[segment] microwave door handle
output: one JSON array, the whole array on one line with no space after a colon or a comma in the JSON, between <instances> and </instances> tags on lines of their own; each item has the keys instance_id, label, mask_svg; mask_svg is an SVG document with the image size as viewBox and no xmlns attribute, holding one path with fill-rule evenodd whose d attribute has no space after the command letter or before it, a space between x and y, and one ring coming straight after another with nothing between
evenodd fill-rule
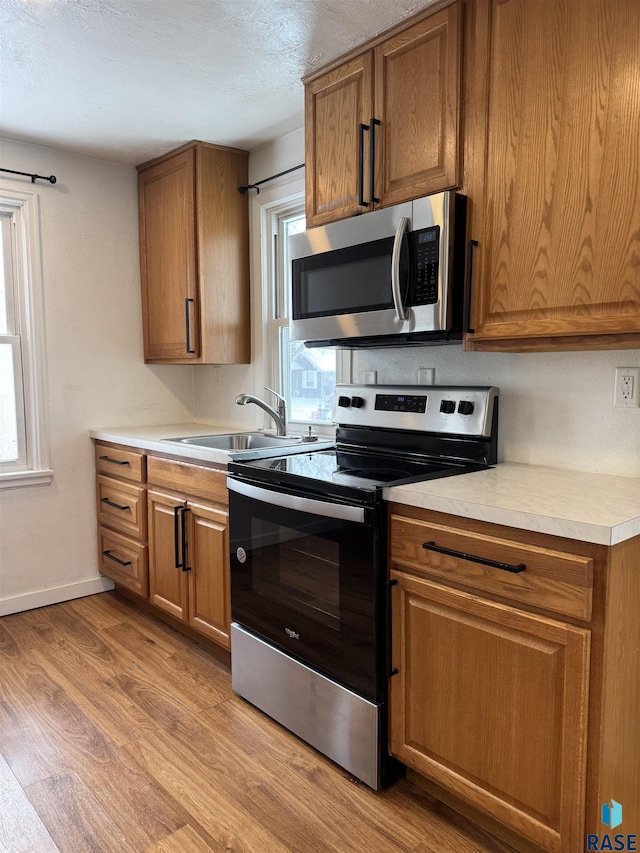
<instances>
[{"instance_id":1,"label":"microwave door handle","mask_svg":"<svg viewBox=\"0 0 640 853\"><path fill-rule=\"evenodd\" d=\"M400 258L403 238L409 224L409 219L406 217L402 217L399 222L394 241L393 247L391 277L392 293L394 305L398 319L404 321L407 319L407 312L405 307L402 302L400 283Z\"/></svg>"}]
</instances>

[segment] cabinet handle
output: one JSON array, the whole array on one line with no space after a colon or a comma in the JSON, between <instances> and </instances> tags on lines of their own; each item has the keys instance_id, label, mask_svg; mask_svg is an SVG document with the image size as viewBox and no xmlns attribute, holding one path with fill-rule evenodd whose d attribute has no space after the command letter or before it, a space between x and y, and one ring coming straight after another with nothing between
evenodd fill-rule
<instances>
[{"instance_id":1,"label":"cabinet handle","mask_svg":"<svg viewBox=\"0 0 640 853\"><path fill-rule=\"evenodd\" d=\"M358 205L368 207L369 203L364 200L364 132L369 130L369 126L360 122L358 132Z\"/></svg>"},{"instance_id":2,"label":"cabinet handle","mask_svg":"<svg viewBox=\"0 0 640 853\"><path fill-rule=\"evenodd\" d=\"M191 348L190 314L190 303L194 302L194 298L185 298L185 316L186 338L186 354L194 354L195 350Z\"/></svg>"},{"instance_id":3,"label":"cabinet handle","mask_svg":"<svg viewBox=\"0 0 640 853\"><path fill-rule=\"evenodd\" d=\"M478 241L471 239L467 241L467 263L465 289L464 332L470 334L474 333L474 328L471 327L472 288L473 272L473 262L474 248L478 246Z\"/></svg>"},{"instance_id":4,"label":"cabinet handle","mask_svg":"<svg viewBox=\"0 0 640 853\"><path fill-rule=\"evenodd\" d=\"M369 165L370 169L370 202L371 204L380 202L380 198L374 195L375 181L375 127L381 124L380 120L372 117L370 121L370 131L371 135L370 140L370 161Z\"/></svg>"},{"instance_id":5,"label":"cabinet handle","mask_svg":"<svg viewBox=\"0 0 640 853\"><path fill-rule=\"evenodd\" d=\"M386 583L386 614L387 618L386 633L386 661L387 677L391 677L398 674L399 670L393 667L392 658L392 634L391 630L392 612L392 588L399 582L396 580L388 580Z\"/></svg>"},{"instance_id":6,"label":"cabinet handle","mask_svg":"<svg viewBox=\"0 0 640 853\"><path fill-rule=\"evenodd\" d=\"M115 459L110 457L106 455L101 455L99 458L100 460L109 462L110 463L120 465L126 465L126 466L130 465L130 461L124 461Z\"/></svg>"},{"instance_id":7,"label":"cabinet handle","mask_svg":"<svg viewBox=\"0 0 640 853\"><path fill-rule=\"evenodd\" d=\"M131 561L123 561L111 554L109 550L106 550L101 553L109 559L124 567L132 565Z\"/></svg>"},{"instance_id":8,"label":"cabinet handle","mask_svg":"<svg viewBox=\"0 0 640 853\"><path fill-rule=\"evenodd\" d=\"M187 547L186 524L186 513L189 512L189 508L179 505L174 508L174 556L175 568L180 569L184 572L192 570L187 564Z\"/></svg>"},{"instance_id":9,"label":"cabinet handle","mask_svg":"<svg viewBox=\"0 0 640 853\"><path fill-rule=\"evenodd\" d=\"M513 573L520 573L526 569L526 565L522 563L515 565L499 562L458 551L437 546L432 540L421 545L424 549L451 556L488 566Z\"/></svg>"},{"instance_id":10,"label":"cabinet handle","mask_svg":"<svg viewBox=\"0 0 640 853\"><path fill-rule=\"evenodd\" d=\"M121 505L105 497L101 499L101 502L106 504L112 507L122 511L126 511L130 510L130 506L126 505Z\"/></svg>"},{"instance_id":11,"label":"cabinet handle","mask_svg":"<svg viewBox=\"0 0 640 853\"><path fill-rule=\"evenodd\" d=\"M173 508L174 516L174 556L175 568L183 568L183 564L181 561L181 551L179 543L179 517L180 513L183 508L181 504Z\"/></svg>"},{"instance_id":12,"label":"cabinet handle","mask_svg":"<svg viewBox=\"0 0 640 853\"><path fill-rule=\"evenodd\" d=\"M182 509L181 519L182 545L182 552L181 559L182 565L181 567L183 572L191 571L191 567L187 565L188 549L187 542L186 519L186 514L191 510L187 507Z\"/></svg>"}]
</instances>

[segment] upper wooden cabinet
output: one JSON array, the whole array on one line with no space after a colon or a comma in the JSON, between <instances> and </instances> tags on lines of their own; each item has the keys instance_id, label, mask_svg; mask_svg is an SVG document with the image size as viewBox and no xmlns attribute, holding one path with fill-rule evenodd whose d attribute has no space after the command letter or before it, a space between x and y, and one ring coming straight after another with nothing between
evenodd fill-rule
<instances>
[{"instance_id":1,"label":"upper wooden cabinet","mask_svg":"<svg viewBox=\"0 0 640 853\"><path fill-rule=\"evenodd\" d=\"M306 211L308 228L411 199L459 185L459 146L462 10L461 3L457 2L408 26L398 26L355 56L305 80L306 186Z\"/></svg>"},{"instance_id":2,"label":"upper wooden cabinet","mask_svg":"<svg viewBox=\"0 0 640 853\"><path fill-rule=\"evenodd\" d=\"M466 348L518 350L640 347L640 87L638 83L638 48L640 44L640 4L635 0L479 0L466 32L465 133L465 186L470 198L471 234L478 242L473 261L474 298L473 333L466 341Z\"/></svg>"},{"instance_id":3,"label":"upper wooden cabinet","mask_svg":"<svg viewBox=\"0 0 640 853\"><path fill-rule=\"evenodd\" d=\"M162 157L139 166L139 204L141 272L145 361L155 363L206 363L221 364L250 363L248 206L247 195L239 194L238 187L247 184L248 152L200 142L193 142Z\"/></svg>"}]
</instances>

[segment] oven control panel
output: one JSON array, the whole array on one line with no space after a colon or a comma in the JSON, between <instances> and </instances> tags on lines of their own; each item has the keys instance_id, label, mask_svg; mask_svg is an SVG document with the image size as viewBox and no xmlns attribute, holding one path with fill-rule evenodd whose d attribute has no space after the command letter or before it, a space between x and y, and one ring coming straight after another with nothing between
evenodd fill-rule
<instances>
[{"instance_id":1,"label":"oven control panel","mask_svg":"<svg viewBox=\"0 0 640 853\"><path fill-rule=\"evenodd\" d=\"M499 394L499 389L492 386L393 386L371 385L337 385L333 413L333 421L340 426L362 426L460 435L489 437L491 433L495 401Z\"/></svg>"}]
</instances>

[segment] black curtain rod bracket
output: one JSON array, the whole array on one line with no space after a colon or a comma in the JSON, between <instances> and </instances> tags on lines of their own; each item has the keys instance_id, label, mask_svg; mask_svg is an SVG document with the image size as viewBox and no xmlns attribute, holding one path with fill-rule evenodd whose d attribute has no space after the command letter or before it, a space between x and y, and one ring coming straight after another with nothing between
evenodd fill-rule
<instances>
[{"instance_id":1,"label":"black curtain rod bracket","mask_svg":"<svg viewBox=\"0 0 640 853\"><path fill-rule=\"evenodd\" d=\"M31 183L34 183L38 179L44 180L50 182L52 185L56 183L57 179L55 175L47 176L49 177L9 169L1 168L0 167L0 171L23 176L30 177L31 179Z\"/></svg>"},{"instance_id":2,"label":"black curtain rod bracket","mask_svg":"<svg viewBox=\"0 0 640 853\"><path fill-rule=\"evenodd\" d=\"M240 193L244 195L247 191L255 188L258 195L260 191L259 186L265 183L300 169L304 167L304 163L301 164L250 185L246 186L241 186L238 188Z\"/></svg>"}]
</instances>

